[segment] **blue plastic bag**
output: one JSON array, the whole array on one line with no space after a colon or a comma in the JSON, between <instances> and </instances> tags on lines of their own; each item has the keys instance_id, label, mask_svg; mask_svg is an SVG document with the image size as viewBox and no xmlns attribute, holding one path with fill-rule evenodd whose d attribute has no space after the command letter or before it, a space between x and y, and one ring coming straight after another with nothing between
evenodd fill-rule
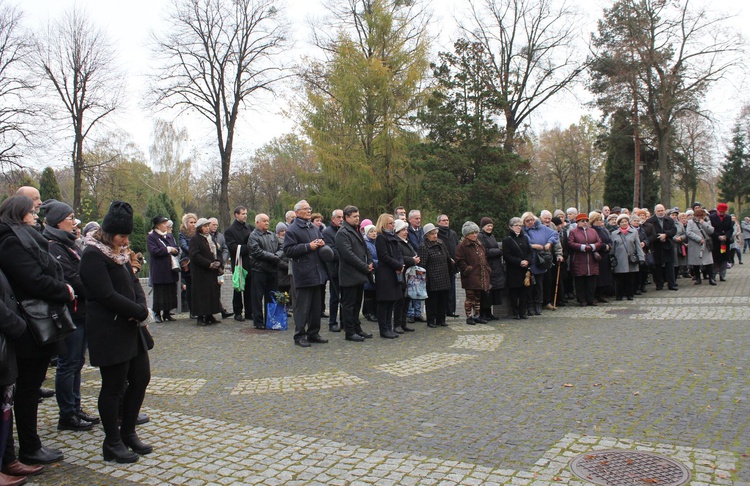
<instances>
[{"instance_id":1,"label":"blue plastic bag","mask_svg":"<svg viewBox=\"0 0 750 486\"><path fill-rule=\"evenodd\" d=\"M406 269L407 295L411 300L426 300L428 296L427 294L426 271L424 268L418 266L414 266Z\"/></svg>"},{"instance_id":2,"label":"blue plastic bag","mask_svg":"<svg viewBox=\"0 0 750 486\"><path fill-rule=\"evenodd\" d=\"M271 302L267 303L266 324L266 329L273 330L287 330L288 324L287 310L286 305L277 303L273 295L271 295Z\"/></svg>"}]
</instances>

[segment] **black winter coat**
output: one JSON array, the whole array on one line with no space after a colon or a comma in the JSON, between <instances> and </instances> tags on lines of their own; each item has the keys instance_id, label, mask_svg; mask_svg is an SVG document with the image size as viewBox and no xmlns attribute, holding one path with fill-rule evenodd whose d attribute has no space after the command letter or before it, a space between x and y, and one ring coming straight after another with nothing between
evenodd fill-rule
<instances>
[{"instance_id":1,"label":"black winter coat","mask_svg":"<svg viewBox=\"0 0 750 486\"><path fill-rule=\"evenodd\" d=\"M276 273L278 269L278 265L283 252L277 236L273 233L256 228L250 235L248 242L250 254L252 270L270 273Z\"/></svg>"},{"instance_id":2,"label":"black winter coat","mask_svg":"<svg viewBox=\"0 0 750 486\"><path fill-rule=\"evenodd\" d=\"M485 249L487 261L490 266L491 271L490 278L491 290L501 289L505 287L505 268L502 257L504 252L499 246L493 234L480 230L477 239L481 242Z\"/></svg>"},{"instance_id":3,"label":"black winter coat","mask_svg":"<svg viewBox=\"0 0 750 486\"><path fill-rule=\"evenodd\" d=\"M5 274L17 300L22 301L28 298L36 298L59 304L66 304L71 301L68 287L64 281L62 268L58 261L49 254L48 242L34 227L27 225L20 225L15 228L32 244L30 237L38 244L34 253L24 247L9 225L0 223L0 268ZM56 343L42 347L38 346L28 328L16 343L16 355L23 358L40 358L47 357L56 352L58 348Z\"/></svg>"},{"instance_id":4,"label":"black winter coat","mask_svg":"<svg viewBox=\"0 0 750 486\"><path fill-rule=\"evenodd\" d=\"M676 226L671 217L667 216L663 217L663 230L656 215L652 215L644 224L644 226L649 225L653 228L653 233L649 233L649 245L654 256L655 262L659 265L666 262L674 262L674 253L672 249L672 242L677 230ZM666 240L663 242L657 237L662 233L666 234ZM644 228L648 232L648 228Z\"/></svg>"},{"instance_id":5,"label":"black winter coat","mask_svg":"<svg viewBox=\"0 0 750 486\"><path fill-rule=\"evenodd\" d=\"M86 314L86 298L85 289L79 273L81 256L80 251L72 239L62 240L58 239L45 229L44 236L50 238L49 243L49 252L60 264L63 270L63 279L73 288L76 298L74 302L68 302L68 308L73 318L84 318Z\"/></svg>"},{"instance_id":6,"label":"black winter coat","mask_svg":"<svg viewBox=\"0 0 750 486\"><path fill-rule=\"evenodd\" d=\"M19 314L16 300L6 276L0 270L0 339L5 339L7 344L7 352L6 359L2 367L5 371L0 374L0 385L5 386L9 385L15 382L18 375L18 371L14 346L14 341L18 340L24 333L26 329L26 322Z\"/></svg>"},{"instance_id":7,"label":"black winter coat","mask_svg":"<svg viewBox=\"0 0 750 486\"><path fill-rule=\"evenodd\" d=\"M724 218L720 218L718 213L710 215L710 222L714 229L714 233L711 235L712 243L712 254L714 263L728 262L730 253L729 247L732 242L733 229L733 224L729 214L725 214ZM719 240L719 236L725 236L726 240L722 242ZM721 249L721 245L725 245L725 250L722 254Z\"/></svg>"},{"instance_id":8,"label":"black winter coat","mask_svg":"<svg viewBox=\"0 0 750 486\"><path fill-rule=\"evenodd\" d=\"M339 230L336 234L335 240L337 251L339 258L339 286L344 287L363 285L369 281L369 265L373 262L369 251L363 237L357 229L344 222Z\"/></svg>"},{"instance_id":9,"label":"black winter coat","mask_svg":"<svg viewBox=\"0 0 750 486\"><path fill-rule=\"evenodd\" d=\"M445 243L438 238L436 241L432 242L425 238L420 247L418 253L420 260L420 266L426 269L427 292L450 290L453 276L451 269L451 257Z\"/></svg>"},{"instance_id":10,"label":"black winter coat","mask_svg":"<svg viewBox=\"0 0 750 486\"><path fill-rule=\"evenodd\" d=\"M404 259L399 248L399 238L390 232L383 232L377 236L375 244L378 256L378 264L375 274L375 279L376 301L396 301L404 298L404 286L397 280L397 273L404 271Z\"/></svg>"},{"instance_id":11,"label":"black winter coat","mask_svg":"<svg viewBox=\"0 0 750 486\"><path fill-rule=\"evenodd\" d=\"M253 225L240 222L236 220L225 230L224 235L229 252L232 267L232 271L236 265L235 261L237 246L240 245L240 255L242 258L242 265L244 269L250 271L251 269L250 253L247 244L250 235L255 228Z\"/></svg>"},{"instance_id":12,"label":"black winter coat","mask_svg":"<svg viewBox=\"0 0 750 486\"><path fill-rule=\"evenodd\" d=\"M318 250L313 250L309 243L317 239L323 239L320 229L309 221L297 217L290 224L285 235L283 247L283 251L292 261L292 269L295 288L304 288L325 285L328 277L324 263L320 258Z\"/></svg>"},{"instance_id":13,"label":"black winter coat","mask_svg":"<svg viewBox=\"0 0 750 486\"><path fill-rule=\"evenodd\" d=\"M221 295L221 287L218 281L218 276L223 273L223 268L215 269L209 268L212 262L221 262L221 258L212 254L208 241L205 236L197 232L189 243L190 269L192 281L192 292L191 311L194 316L206 316L221 312L222 308L220 299Z\"/></svg>"},{"instance_id":14,"label":"black winter coat","mask_svg":"<svg viewBox=\"0 0 750 486\"><path fill-rule=\"evenodd\" d=\"M85 328L87 337L91 366L109 366L129 361L140 354L148 351L138 323L148 319L148 310L146 298L138 279L133 272L129 262L119 265L94 246L87 246L82 255L80 273L86 292L88 302Z\"/></svg>"},{"instance_id":15,"label":"black winter coat","mask_svg":"<svg viewBox=\"0 0 750 486\"><path fill-rule=\"evenodd\" d=\"M329 246L334 252L334 259L330 262L326 262L325 265L329 278L336 280L339 278L339 268L340 260L338 250L336 243L336 236L340 228L332 224L321 231L322 237L328 247Z\"/></svg>"},{"instance_id":16,"label":"black winter coat","mask_svg":"<svg viewBox=\"0 0 750 486\"><path fill-rule=\"evenodd\" d=\"M511 230L508 235L503 240L503 244L506 279L506 286L509 288L518 288L524 286L524 280L527 270L530 270L530 266L525 267L521 267L521 261L525 260L530 262L532 257L532 250L528 240L522 231L518 236Z\"/></svg>"}]
</instances>

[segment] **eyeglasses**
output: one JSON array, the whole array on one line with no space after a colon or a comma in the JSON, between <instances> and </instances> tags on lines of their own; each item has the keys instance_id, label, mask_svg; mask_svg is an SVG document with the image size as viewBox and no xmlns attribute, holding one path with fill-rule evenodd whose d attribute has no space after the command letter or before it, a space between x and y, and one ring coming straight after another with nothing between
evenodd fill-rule
<instances>
[{"instance_id":1,"label":"eyeglasses","mask_svg":"<svg viewBox=\"0 0 750 486\"><path fill-rule=\"evenodd\" d=\"M74 221L75 221L75 217L73 216L68 217L64 218L65 220Z\"/></svg>"},{"instance_id":2,"label":"eyeglasses","mask_svg":"<svg viewBox=\"0 0 750 486\"><path fill-rule=\"evenodd\" d=\"M513 224L512 227L520 227L523 225L521 224Z\"/></svg>"},{"instance_id":3,"label":"eyeglasses","mask_svg":"<svg viewBox=\"0 0 750 486\"><path fill-rule=\"evenodd\" d=\"M312 208L310 207L303 207L298 210L303 211L308 211L312 212Z\"/></svg>"}]
</instances>

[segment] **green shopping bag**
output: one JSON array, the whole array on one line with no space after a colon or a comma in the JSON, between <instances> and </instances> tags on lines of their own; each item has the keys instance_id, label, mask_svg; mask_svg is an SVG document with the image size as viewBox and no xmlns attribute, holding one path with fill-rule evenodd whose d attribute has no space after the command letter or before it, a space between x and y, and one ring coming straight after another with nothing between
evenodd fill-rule
<instances>
[{"instance_id":1,"label":"green shopping bag","mask_svg":"<svg viewBox=\"0 0 750 486\"><path fill-rule=\"evenodd\" d=\"M243 268L242 262L242 258L240 255L240 246L238 245L237 247L235 260L236 264L233 272L232 279L233 289L239 292L244 292L245 289L246 279L248 271Z\"/></svg>"}]
</instances>

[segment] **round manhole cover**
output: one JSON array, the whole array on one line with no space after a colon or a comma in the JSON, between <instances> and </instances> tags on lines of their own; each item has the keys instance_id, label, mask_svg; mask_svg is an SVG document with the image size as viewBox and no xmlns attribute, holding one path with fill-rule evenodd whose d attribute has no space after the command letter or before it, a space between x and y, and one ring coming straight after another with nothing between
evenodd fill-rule
<instances>
[{"instance_id":1,"label":"round manhole cover","mask_svg":"<svg viewBox=\"0 0 750 486\"><path fill-rule=\"evenodd\" d=\"M620 309L612 309L605 311L606 314L625 315L645 314L649 312L645 310L639 309L635 309L624 308Z\"/></svg>"},{"instance_id":2,"label":"round manhole cover","mask_svg":"<svg viewBox=\"0 0 750 486\"><path fill-rule=\"evenodd\" d=\"M690 472L685 466L674 460L648 452L638 451L619 451L607 450L587 453L574 459L570 464L571 471L580 478L598 485L619 486L645 485L678 486L688 483L690 479Z\"/></svg>"}]
</instances>

